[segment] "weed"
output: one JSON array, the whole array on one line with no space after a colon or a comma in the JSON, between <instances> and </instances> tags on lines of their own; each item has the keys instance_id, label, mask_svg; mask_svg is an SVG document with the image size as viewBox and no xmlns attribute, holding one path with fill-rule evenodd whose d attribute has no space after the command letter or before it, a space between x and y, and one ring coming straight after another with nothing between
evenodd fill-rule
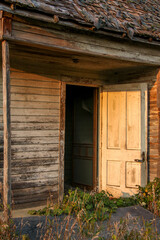
<instances>
[{"instance_id":1,"label":"weed","mask_svg":"<svg viewBox=\"0 0 160 240\"><path fill-rule=\"evenodd\" d=\"M28 211L32 215L46 215L46 223L38 229L42 230L38 239L43 240L59 240L63 239L65 240L74 239L78 240L85 239L92 239L125 240L149 240L151 239L156 240L160 239L160 236L157 231L155 222L149 222L134 218L130 216L122 219L116 223L111 222L110 220L112 213L116 211L120 207L130 206L138 203L150 210L156 215L160 215L160 179L156 178L153 182L148 184L145 188L139 187L139 192L136 196L129 198L122 198L116 199L110 194L103 191L99 193L95 192L85 192L79 189L73 191L71 190L65 195L62 203L54 205L52 202L46 207L37 211ZM1 217L0 219L0 239L5 240L29 240L28 235L23 235L21 230L18 234L15 224L10 217L8 224L5 223Z\"/></svg>"},{"instance_id":2,"label":"weed","mask_svg":"<svg viewBox=\"0 0 160 240\"><path fill-rule=\"evenodd\" d=\"M116 211L118 207L129 206L135 204L135 200L133 197L128 199L124 198L115 199L112 195L103 191L99 193L95 192L85 192L77 188L74 191L70 190L68 192L64 197L62 204L53 205L52 203L47 207L44 208L37 211L33 210L28 212L29 214L34 215L58 216L63 215L71 215L75 216L78 223L79 229L82 234L89 237L97 236L100 231L100 227L97 223L97 221L103 221L109 219L109 215Z\"/></svg>"},{"instance_id":3,"label":"weed","mask_svg":"<svg viewBox=\"0 0 160 240\"><path fill-rule=\"evenodd\" d=\"M82 217L87 219L86 220L92 219L99 220L105 220L108 218L109 214L115 212L119 206L120 207L135 205L137 202L135 198L134 197L126 198L122 198L116 199L110 194L108 192L102 191L100 193L94 192L90 192L92 193L85 192L77 188L77 189L73 191L71 190L68 191L68 194L64 195L63 203L55 205L50 205L41 210L41 209L37 211L33 210L28 212L29 214L34 215L42 215L59 216L63 214L79 214L82 210L83 214L81 213Z\"/></svg>"},{"instance_id":4,"label":"weed","mask_svg":"<svg viewBox=\"0 0 160 240\"><path fill-rule=\"evenodd\" d=\"M160 216L160 178L155 178L154 181L147 184L146 187L139 187L139 192L136 196L136 198L140 205L146 208L155 214L155 215Z\"/></svg>"},{"instance_id":5,"label":"weed","mask_svg":"<svg viewBox=\"0 0 160 240\"><path fill-rule=\"evenodd\" d=\"M118 222L113 224L112 228L108 229L110 233L110 234L107 239L111 240L152 240L156 240L160 239L160 236L155 230L153 223L146 221L143 220L142 224L140 224L140 219L135 218L129 215L127 217L122 219ZM131 228L131 224L132 222L132 226Z\"/></svg>"}]
</instances>

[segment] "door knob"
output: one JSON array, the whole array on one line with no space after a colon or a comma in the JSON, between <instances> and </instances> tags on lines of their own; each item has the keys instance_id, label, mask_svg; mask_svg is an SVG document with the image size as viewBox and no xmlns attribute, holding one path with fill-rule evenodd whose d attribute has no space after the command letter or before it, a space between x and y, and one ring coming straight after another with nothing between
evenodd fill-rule
<instances>
[{"instance_id":1,"label":"door knob","mask_svg":"<svg viewBox=\"0 0 160 240\"><path fill-rule=\"evenodd\" d=\"M142 159L134 159L135 163L136 162L142 163L145 162L145 152L142 152L141 157L142 155Z\"/></svg>"}]
</instances>

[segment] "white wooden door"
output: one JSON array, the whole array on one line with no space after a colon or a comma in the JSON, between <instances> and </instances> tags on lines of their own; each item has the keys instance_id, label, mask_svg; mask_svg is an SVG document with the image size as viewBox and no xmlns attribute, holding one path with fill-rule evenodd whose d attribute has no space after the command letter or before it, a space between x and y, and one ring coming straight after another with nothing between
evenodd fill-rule
<instances>
[{"instance_id":1,"label":"white wooden door","mask_svg":"<svg viewBox=\"0 0 160 240\"><path fill-rule=\"evenodd\" d=\"M110 192L116 197L121 196L125 197L137 193L138 185L143 186L147 183L147 112L147 84L126 84L124 85L119 85L105 86L101 93L101 114L102 118L101 127L101 174L100 172L101 180L101 188Z\"/></svg>"}]
</instances>

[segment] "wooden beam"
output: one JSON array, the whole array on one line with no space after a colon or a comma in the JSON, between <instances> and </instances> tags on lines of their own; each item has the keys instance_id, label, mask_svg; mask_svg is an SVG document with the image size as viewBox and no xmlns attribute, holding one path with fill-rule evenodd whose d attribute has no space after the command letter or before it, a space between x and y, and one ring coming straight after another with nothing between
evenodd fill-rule
<instances>
[{"instance_id":1,"label":"wooden beam","mask_svg":"<svg viewBox=\"0 0 160 240\"><path fill-rule=\"evenodd\" d=\"M69 52L73 54L86 54L92 56L97 56L106 58L111 59L115 59L139 63L143 63L149 65L159 66L160 60L160 54L159 56L160 47L150 46L143 44L131 42L125 40L119 39L112 39L108 37L103 38L93 33L89 34L74 32L66 32L61 29L52 29L34 26L26 24L19 22L12 21L12 32L11 36L5 35L2 37L6 40L11 41L17 44L20 44L28 46L32 46L44 49L53 49L58 51L62 51Z\"/></svg>"},{"instance_id":2,"label":"wooden beam","mask_svg":"<svg viewBox=\"0 0 160 240\"><path fill-rule=\"evenodd\" d=\"M12 15L9 15L4 17L3 14L5 12L1 11L0 12L0 38L1 42L4 38L4 36L7 37L11 37L12 27Z\"/></svg>"},{"instance_id":3,"label":"wooden beam","mask_svg":"<svg viewBox=\"0 0 160 240\"><path fill-rule=\"evenodd\" d=\"M59 155L60 153L59 160L59 194L59 201L60 203L63 199L64 189L64 160L65 142L65 111L66 93L66 84L62 82L61 85L61 102L60 119L60 138Z\"/></svg>"},{"instance_id":4,"label":"wooden beam","mask_svg":"<svg viewBox=\"0 0 160 240\"><path fill-rule=\"evenodd\" d=\"M8 42L4 40L2 43L2 61L3 81L3 112L4 132L4 163L3 184L3 196L4 212L4 216L7 223L9 217L11 204L11 136L10 115L10 65L9 50L9 46Z\"/></svg>"},{"instance_id":5,"label":"wooden beam","mask_svg":"<svg viewBox=\"0 0 160 240\"><path fill-rule=\"evenodd\" d=\"M2 40L2 35L3 37L2 31L3 27L2 26L2 21L3 11L0 11L0 40Z\"/></svg>"},{"instance_id":6,"label":"wooden beam","mask_svg":"<svg viewBox=\"0 0 160 240\"><path fill-rule=\"evenodd\" d=\"M2 20L2 36L6 36L7 38L7 36L10 37L11 36L12 28L12 19L8 17L3 17Z\"/></svg>"}]
</instances>

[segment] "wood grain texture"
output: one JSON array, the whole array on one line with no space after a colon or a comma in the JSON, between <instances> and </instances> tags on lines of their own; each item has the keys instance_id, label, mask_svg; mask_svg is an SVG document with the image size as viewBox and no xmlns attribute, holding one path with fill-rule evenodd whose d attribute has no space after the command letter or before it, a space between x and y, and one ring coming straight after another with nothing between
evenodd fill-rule
<instances>
[{"instance_id":1,"label":"wood grain texture","mask_svg":"<svg viewBox=\"0 0 160 240\"><path fill-rule=\"evenodd\" d=\"M0 114L0 189L2 193L3 177L3 145L4 141L3 136L3 111L1 111ZM0 67L0 107L2 110L3 106L3 87L2 82L3 84L2 75L2 70Z\"/></svg>"},{"instance_id":2,"label":"wood grain texture","mask_svg":"<svg viewBox=\"0 0 160 240\"><path fill-rule=\"evenodd\" d=\"M11 139L12 145L12 180L13 198L15 206L19 205L23 205L46 201L51 192L57 196L58 186L59 164L59 146L60 116L60 84L59 82L44 75L27 73L19 70L15 70L11 72L11 125L12 135Z\"/></svg>"},{"instance_id":3,"label":"wood grain texture","mask_svg":"<svg viewBox=\"0 0 160 240\"><path fill-rule=\"evenodd\" d=\"M60 123L60 142L59 146L60 150L59 165L59 199L57 199L61 202L63 200L64 188L64 160L65 142L65 112L66 94L66 84L62 82L61 85L61 106Z\"/></svg>"},{"instance_id":4,"label":"wood grain texture","mask_svg":"<svg viewBox=\"0 0 160 240\"><path fill-rule=\"evenodd\" d=\"M2 44L2 64L3 76L2 74L3 80L3 111L4 131L4 160L3 181L3 197L4 213L5 221L8 222L10 211L8 207L9 206L11 206L11 128L10 107L10 67L9 48L9 44L7 41L3 41Z\"/></svg>"},{"instance_id":5,"label":"wood grain texture","mask_svg":"<svg viewBox=\"0 0 160 240\"><path fill-rule=\"evenodd\" d=\"M110 191L115 197L131 195L137 192L137 185L146 186L146 170L147 162L139 164L134 159L141 159L141 155L143 152L147 155L147 136L145 117L147 109L147 105L145 104L147 84L120 84L118 85L112 85L104 86L103 91L103 108L101 113L102 119L102 167L102 186L103 190ZM112 130L115 126L116 131Z\"/></svg>"},{"instance_id":6,"label":"wood grain texture","mask_svg":"<svg viewBox=\"0 0 160 240\"><path fill-rule=\"evenodd\" d=\"M29 25L18 22L13 22L13 26L12 37L7 38L15 42L19 42L27 44L40 46L47 49L57 49L61 51L71 51L74 53L95 55L103 57L107 57L111 58L118 59L135 62L157 65L159 64L160 58L156 50L150 46L150 48L147 48L143 45L140 46L127 43L125 44L121 42L112 41L108 39L104 39L100 38L96 35L93 36L81 34L81 33L67 32L34 26Z\"/></svg>"},{"instance_id":7,"label":"wood grain texture","mask_svg":"<svg viewBox=\"0 0 160 240\"><path fill-rule=\"evenodd\" d=\"M159 13L160 9L158 0L153 1L141 2L141 6L139 6L139 2L136 0L134 2L134 6L132 2L119 1L115 0L103 1L80 1L71 0L67 1L61 0L62 1L44 0L5 0L2 2L13 3L11 8L1 3L1 8L14 14L28 18L35 19L40 23L44 21L53 25L64 24L66 28L66 26L70 26L78 30L80 29L92 31L94 30L98 30L102 33L108 35L126 38L126 36L133 40L146 41L151 38L150 42L160 39L159 32ZM134 16L141 16L141 24L139 24L139 17ZM14 4L18 4L18 8L14 9ZM153 16L150 18L146 17L148 16Z\"/></svg>"},{"instance_id":8,"label":"wood grain texture","mask_svg":"<svg viewBox=\"0 0 160 240\"><path fill-rule=\"evenodd\" d=\"M12 19L7 17L3 17L2 20L2 36L6 36L10 37L11 36L12 28Z\"/></svg>"},{"instance_id":9,"label":"wood grain texture","mask_svg":"<svg viewBox=\"0 0 160 240\"><path fill-rule=\"evenodd\" d=\"M2 31L2 18L0 16L0 39L2 39L2 34L3 36ZM0 14L1 14L1 13L0 12Z\"/></svg>"}]
</instances>

